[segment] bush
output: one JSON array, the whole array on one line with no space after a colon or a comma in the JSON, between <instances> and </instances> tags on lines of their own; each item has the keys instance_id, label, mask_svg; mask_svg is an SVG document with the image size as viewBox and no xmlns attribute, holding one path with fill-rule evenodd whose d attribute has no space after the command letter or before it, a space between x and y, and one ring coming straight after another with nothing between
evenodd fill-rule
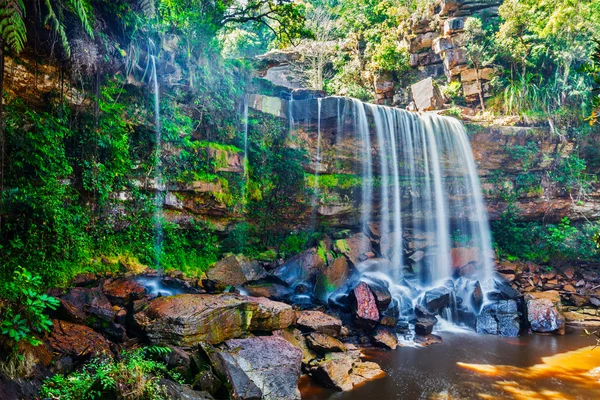
<instances>
[{"instance_id":1,"label":"bush","mask_svg":"<svg viewBox=\"0 0 600 400\"><path fill-rule=\"evenodd\" d=\"M27 342L34 346L40 345L40 341L35 335L49 331L52 324L51 320L45 313L46 309L55 310L59 304L58 300L41 292L42 280L40 276L32 274L24 268L20 267L14 274L13 280L3 285L0 295L7 301L0 309L2 316L0 320L1 331L2 335L7 336L14 352L21 341Z\"/></svg>"},{"instance_id":2,"label":"bush","mask_svg":"<svg viewBox=\"0 0 600 400\"><path fill-rule=\"evenodd\" d=\"M118 361L107 357L94 359L80 370L67 375L56 375L46 380L40 390L40 397L45 398L67 400L80 400L110 398L134 400L161 400L166 398L165 390L159 383L159 378L168 377L181 383L182 378L177 374L169 370L165 364L152 359L152 354L167 352L171 349L159 347L152 347L148 348L140 348L130 351L124 351Z\"/></svg>"}]
</instances>

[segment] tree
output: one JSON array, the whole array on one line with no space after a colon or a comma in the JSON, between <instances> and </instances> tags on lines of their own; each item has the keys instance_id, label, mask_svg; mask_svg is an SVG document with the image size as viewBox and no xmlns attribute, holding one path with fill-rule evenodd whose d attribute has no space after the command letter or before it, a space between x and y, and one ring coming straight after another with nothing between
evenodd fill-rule
<instances>
[{"instance_id":1,"label":"tree","mask_svg":"<svg viewBox=\"0 0 600 400\"><path fill-rule=\"evenodd\" d=\"M465 30L465 38L467 42L466 49L467 54L470 64L476 69L476 80L479 98L482 111L485 111L485 107L483 95L483 89L480 77L480 70L493 62L495 55L490 51L492 46L491 41L482 26L482 22L479 18L469 17L465 22L464 28Z\"/></svg>"}]
</instances>

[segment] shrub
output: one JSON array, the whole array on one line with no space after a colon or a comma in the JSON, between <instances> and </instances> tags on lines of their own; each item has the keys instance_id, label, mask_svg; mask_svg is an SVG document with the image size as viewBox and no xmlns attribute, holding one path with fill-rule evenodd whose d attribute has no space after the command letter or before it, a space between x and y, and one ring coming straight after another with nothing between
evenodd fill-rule
<instances>
[{"instance_id":1,"label":"shrub","mask_svg":"<svg viewBox=\"0 0 600 400\"><path fill-rule=\"evenodd\" d=\"M1 294L6 300L5 306L0 307L2 314L0 326L2 335L7 336L15 352L19 342L24 341L36 346L41 343L34 334L41 334L48 331L52 323L50 319L45 313L46 309L56 309L59 303L57 299L41 292L42 280L40 276L32 274L24 268L20 267L14 274L13 280L3 285Z\"/></svg>"},{"instance_id":2,"label":"shrub","mask_svg":"<svg viewBox=\"0 0 600 400\"><path fill-rule=\"evenodd\" d=\"M107 357L94 359L80 370L67 375L58 374L46 380L40 390L40 397L45 398L67 400L80 400L110 398L134 400L163 400L166 395L164 388L159 383L159 378L168 377L181 383L182 379L177 373L170 371L164 363L152 359L153 354L159 356L171 350L167 348L149 347L151 348L140 348L130 351L124 351L118 361Z\"/></svg>"}]
</instances>

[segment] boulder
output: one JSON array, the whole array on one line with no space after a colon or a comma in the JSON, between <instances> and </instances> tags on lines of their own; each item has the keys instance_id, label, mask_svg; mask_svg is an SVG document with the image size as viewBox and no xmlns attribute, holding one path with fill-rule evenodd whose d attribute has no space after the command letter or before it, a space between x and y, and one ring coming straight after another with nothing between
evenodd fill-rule
<instances>
[{"instance_id":1,"label":"boulder","mask_svg":"<svg viewBox=\"0 0 600 400\"><path fill-rule=\"evenodd\" d=\"M352 356L346 353L331 353L326 356L326 358L310 368L310 374L318 381L327 386L338 390L345 391L353 390L352 389L354 385L350 376L354 360Z\"/></svg>"},{"instance_id":2,"label":"boulder","mask_svg":"<svg viewBox=\"0 0 600 400\"><path fill-rule=\"evenodd\" d=\"M365 362L361 361L357 353L349 351L345 353L328 353L325 358L318 363L311 366L309 372L315 379L326 386L343 391L347 391L352 390L354 386L386 375L377 364L373 362Z\"/></svg>"},{"instance_id":3,"label":"boulder","mask_svg":"<svg viewBox=\"0 0 600 400\"><path fill-rule=\"evenodd\" d=\"M359 326L368 329L374 328L379 320L379 312L375 298L370 288L365 282L361 282L350 292L349 299L350 304L355 323Z\"/></svg>"},{"instance_id":4,"label":"boulder","mask_svg":"<svg viewBox=\"0 0 600 400\"><path fill-rule=\"evenodd\" d=\"M473 286L473 290L471 294L471 302L475 310L478 311L481 307L483 303L484 299L484 294L479 281L478 282L477 280Z\"/></svg>"},{"instance_id":5,"label":"boulder","mask_svg":"<svg viewBox=\"0 0 600 400\"><path fill-rule=\"evenodd\" d=\"M514 300L499 300L485 305L478 316L476 329L478 333L490 334L503 336L514 337L519 336L520 326L520 318L518 313L517 302Z\"/></svg>"},{"instance_id":6,"label":"boulder","mask_svg":"<svg viewBox=\"0 0 600 400\"><path fill-rule=\"evenodd\" d=\"M365 254L371 251L371 243L369 238L364 233L357 233L346 239L339 239L334 242L334 250L338 253L345 255L350 262L355 266L367 258Z\"/></svg>"},{"instance_id":7,"label":"boulder","mask_svg":"<svg viewBox=\"0 0 600 400\"><path fill-rule=\"evenodd\" d=\"M298 383L301 373L302 352L287 341L280 337L274 336L261 336L242 339L234 339L226 341L220 349L216 349L210 356L216 369L226 378L233 399L261 399L268 400L291 399L300 399L300 392L298 388Z\"/></svg>"},{"instance_id":8,"label":"boulder","mask_svg":"<svg viewBox=\"0 0 600 400\"><path fill-rule=\"evenodd\" d=\"M430 290L425 293L424 298L424 303L427 308L430 312L437 313L442 308L446 307L450 305L450 296L452 292L449 288L442 286L435 288Z\"/></svg>"},{"instance_id":9,"label":"boulder","mask_svg":"<svg viewBox=\"0 0 600 400\"><path fill-rule=\"evenodd\" d=\"M442 343L442 339L441 337L437 335L430 334L428 335L419 335L415 336L415 343L416 343L422 346L429 346L429 345Z\"/></svg>"},{"instance_id":10,"label":"boulder","mask_svg":"<svg viewBox=\"0 0 600 400\"><path fill-rule=\"evenodd\" d=\"M370 279L365 281L371 290L375 298L376 303L379 311L386 310L390 304L392 300L391 294L387 287L381 282L376 282Z\"/></svg>"},{"instance_id":11,"label":"boulder","mask_svg":"<svg viewBox=\"0 0 600 400\"><path fill-rule=\"evenodd\" d=\"M443 97L438 87L434 83L431 77L415 83L411 87L412 95L416 106L419 111L429 111L439 109L444 105Z\"/></svg>"},{"instance_id":12,"label":"boulder","mask_svg":"<svg viewBox=\"0 0 600 400\"><path fill-rule=\"evenodd\" d=\"M372 337L373 343L376 345L392 349L396 348L398 344L398 340L397 335L394 329L388 327L380 326L376 328L376 329Z\"/></svg>"},{"instance_id":13,"label":"boulder","mask_svg":"<svg viewBox=\"0 0 600 400\"><path fill-rule=\"evenodd\" d=\"M476 248L460 247L452 248L451 251L452 267L455 269L460 269L468 264L473 262L477 263L481 260L480 249Z\"/></svg>"},{"instance_id":14,"label":"boulder","mask_svg":"<svg viewBox=\"0 0 600 400\"><path fill-rule=\"evenodd\" d=\"M308 283L310 287L312 287L317 273L324 268L325 264L324 260L317 254L317 250L315 248L311 248L289 259L282 265L271 272L272 275L290 286L303 282Z\"/></svg>"},{"instance_id":15,"label":"boulder","mask_svg":"<svg viewBox=\"0 0 600 400\"><path fill-rule=\"evenodd\" d=\"M392 299L392 301L389 305L384 311L380 312L380 319L379 323L385 326L394 327L397 325L400 314L400 302L396 299Z\"/></svg>"},{"instance_id":16,"label":"boulder","mask_svg":"<svg viewBox=\"0 0 600 400\"><path fill-rule=\"evenodd\" d=\"M562 313L561 297L558 291L548 291L544 292L533 292L525 294L525 299L527 310L527 315L532 332L548 333L552 332L562 334L565 332L565 319Z\"/></svg>"},{"instance_id":17,"label":"boulder","mask_svg":"<svg viewBox=\"0 0 600 400\"><path fill-rule=\"evenodd\" d=\"M504 281L500 281L496 280L495 285L496 293L492 296L496 296L499 294L500 299L518 299L521 295L518 290L514 289L510 284ZM492 298L488 294L488 298L495 300Z\"/></svg>"},{"instance_id":18,"label":"boulder","mask_svg":"<svg viewBox=\"0 0 600 400\"><path fill-rule=\"evenodd\" d=\"M317 358L317 354L313 350L309 348L307 344L304 336L300 330L293 328L286 328L288 329L274 331L272 335L281 337L290 343L297 348L302 352L302 363L306 365L308 364L313 360Z\"/></svg>"},{"instance_id":19,"label":"boulder","mask_svg":"<svg viewBox=\"0 0 600 400\"><path fill-rule=\"evenodd\" d=\"M219 379L211 369L204 369L198 373L195 377L193 381L193 387L195 390L199 390L207 392L212 395L215 395L223 385L222 381Z\"/></svg>"},{"instance_id":20,"label":"boulder","mask_svg":"<svg viewBox=\"0 0 600 400\"><path fill-rule=\"evenodd\" d=\"M245 290L248 295L256 297L265 297L274 300L282 300L290 296L294 292L289 287L284 285L272 282L266 280L262 280L257 282L250 282L243 285L243 289Z\"/></svg>"},{"instance_id":21,"label":"boulder","mask_svg":"<svg viewBox=\"0 0 600 400\"><path fill-rule=\"evenodd\" d=\"M306 341L309 347L313 350L319 353L338 352L344 352L345 348L342 342L328 335L320 333L314 332L307 336Z\"/></svg>"},{"instance_id":22,"label":"boulder","mask_svg":"<svg viewBox=\"0 0 600 400\"><path fill-rule=\"evenodd\" d=\"M348 279L350 272L347 258L345 256L341 256L336 258L331 265L327 266L322 269L322 273L317 276L315 292L317 296L325 303L328 299L329 295L337 289L344 285Z\"/></svg>"},{"instance_id":23,"label":"boulder","mask_svg":"<svg viewBox=\"0 0 600 400\"><path fill-rule=\"evenodd\" d=\"M466 17L456 17L452 18L448 18L444 23L443 32L443 36L448 36L455 33L462 31L464 28Z\"/></svg>"},{"instance_id":24,"label":"boulder","mask_svg":"<svg viewBox=\"0 0 600 400\"><path fill-rule=\"evenodd\" d=\"M418 317L415 322L415 332L417 335L426 336L431 334L434 326L437 322L437 318L433 317Z\"/></svg>"},{"instance_id":25,"label":"boulder","mask_svg":"<svg viewBox=\"0 0 600 400\"><path fill-rule=\"evenodd\" d=\"M89 317L92 316L100 320L110 322L115 318L115 313L109 300L99 288L91 288L77 287L70 290L64 295L60 299L61 306L58 313L64 318L75 323L87 323Z\"/></svg>"},{"instance_id":26,"label":"boulder","mask_svg":"<svg viewBox=\"0 0 600 400\"><path fill-rule=\"evenodd\" d=\"M231 255L214 264L206 273L207 279L220 283L226 286L237 286L245 284L251 281L255 281L266 277L267 273L257 260L250 260L241 255Z\"/></svg>"},{"instance_id":27,"label":"boulder","mask_svg":"<svg viewBox=\"0 0 600 400\"><path fill-rule=\"evenodd\" d=\"M54 320L48 338L48 343L54 352L58 353L63 356L71 358L74 361L84 361L94 356L107 355L112 355L110 344L102 335L96 332L91 328L83 325L75 324L60 320Z\"/></svg>"},{"instance_id":28,"label":"boulder","mask_svg":"<svg viewBox=\"0 0 600 400\"><path fill-rule=\"evenodd\" d=\"M170 400L213 400L213 397L208 393L203 391L199 391L193 390L190 386L181 384L167 379L160 379L158 382L159 385L163 387L166 393L166 398Z\"/></svg>"},{"instance_id":29,"label":"boulder","mask_svg":"<svg viewBox=\"0 0 600 400\"><path fill-rule=\"evenodd\" d=\"M342 324L341 320L338 318L324 313L320 311L302 311L299 315L295 325L307 331L312 331L329 335L335 337L339 337L341 332Z\"/></svg>"},{"instance_id":30,"label":"boulder","mask_svg":"<svg viewBox=\"0 0 600 400\"><path fill-rule=\"evenodd\" d=\"M132 279L124 278L106 282L103 287L103 291L111 303L123 307L128 307L133 301L142 299L146 294L146 290L143 285Z\"/></svg>"},{"instance_id":31,"label":"boulder","mask_svg":"<svg viewBox=\"0 0 600 400\"><path fill-rule=\"evenodd\" d=\"M196 294L184 294L168 297L162 297L152 300L147 309L134 316L135 322L152 343L173 345L186 348L195 346L201 342L215 344L256 331L269 331L288 328L295 320L295 313L291 306L263 298L258 298L227 293L218 295Z\"/></svg>"}]
</instances>

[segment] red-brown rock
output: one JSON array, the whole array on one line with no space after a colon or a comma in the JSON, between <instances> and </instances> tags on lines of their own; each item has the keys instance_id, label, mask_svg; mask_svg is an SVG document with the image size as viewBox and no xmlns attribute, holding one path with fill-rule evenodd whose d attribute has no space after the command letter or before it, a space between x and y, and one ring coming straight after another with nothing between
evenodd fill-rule
<instances>
[{"instance_id":1,"label":"red-brown rock","mask_svg":"<svg viewBox=\"0 0 600 400\"><path fill-rule=\"evenodd\" d=\"M320 311L302 311L298 317L296 325L301 328L309 331L313 331L337 337L339 337L341 331L342 323L339 318L326 314Z\"/></svg>"},{"instance_id":2,"label":"red-brown rock","mask_svg":"<svg viewBox=\"0 0 600 400\"><path fill-rule=\"evenodd\" d=\"M452 265L455 269L463 267L470 263L475 263L479 262L481 258L479 248L474 248L461 247L457 248L452 248L451 251Z\"/></svg>"},{"instance_id":3,"label":"red-brown rock","mask_svg":"<svg viewBox=\"0 0 600 400\"><path fill-rule=\"evenodd\" d=\"M370 288L365 282L362 282L352 290L349 297L354 319L356 324L364 328L371 329L375 327L379 319L379 312L375 298Z\"/></svg>"},{"instance_id":4,"label":"red-brown rock","mask_svg":"<svg viewBox=\"0 0 600 400\"><path fill-rule=\"evenodd\" d=\"M48 339L49 346L56 352L77 359L83 359L104 354L112 355L109 343L103 336L87 326L71 323L59 320L52 320L53 324Z\"/></svg>"},{"instance_id":5,"label":"red-brown rock","mask_svg":"<svg viewBox=\"0 0 600 400\"><path fill-rule=\"evenodd\" d=\"M143 285L131 279L121 278L104 284L103 290L107 297L112 303L122 307L126 307L134 301L143 298L146 294L146 290Z\"/></svg>"}]
</instances>

